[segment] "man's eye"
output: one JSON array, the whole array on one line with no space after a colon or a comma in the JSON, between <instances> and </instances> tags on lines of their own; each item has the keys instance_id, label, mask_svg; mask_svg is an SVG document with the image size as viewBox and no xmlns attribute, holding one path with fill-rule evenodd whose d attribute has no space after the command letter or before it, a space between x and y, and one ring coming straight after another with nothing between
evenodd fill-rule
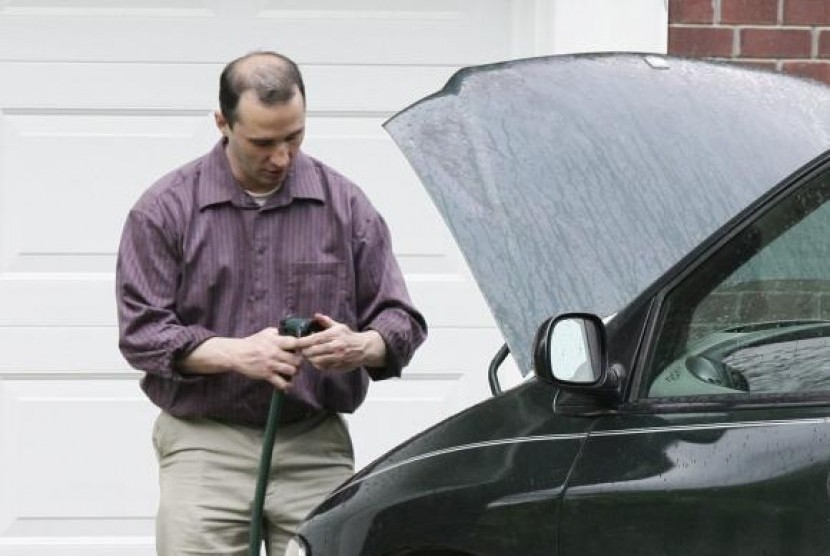
<instances>
[{"instance_id":1,"label":"man's eye","mask_svg":"<svg viewBox=\"0 0 830 556\"><path fill-rule=\"evenodd\" d=\"M256 146L259 147L268 147L272 145L274 141L266 140L252 140L251 143Z\"/></svg>"}]
</instances>

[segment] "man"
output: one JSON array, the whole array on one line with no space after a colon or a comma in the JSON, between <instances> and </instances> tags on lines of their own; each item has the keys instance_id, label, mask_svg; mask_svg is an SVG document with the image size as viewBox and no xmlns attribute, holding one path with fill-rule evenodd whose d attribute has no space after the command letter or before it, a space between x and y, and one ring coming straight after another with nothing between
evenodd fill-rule
<instances>
[{"instance_id":1,"label":"man","mask_svg":"<svg viewBox=\"0 0 830 556\"><path fill-rule=\"evenodd\" d=\"M162 411L155 424L153 440L159 461L161 494L157 523L158 554L245 554L264 425L274 387L284 390L286 397L276 441L264 516L268 554L280 555L298 522L330 491L354 472L351 442L340 413L353 412L365 398L369 380L398 376L426 335L425 320L412 305L392 250L387 226L365 196L352 182L300 150L305 130L305 91L300 71L290 59L272 52L255 52L228 63L220 78L220 109L214 117L223 139L206 155L166 175L145 192L127 216L120 246L116 281L121 351L131 365L146 372L141 388ZM300 339L281 335L275 325L288 316L313 317L324 330Z\"/></svg>"}]
</instances>

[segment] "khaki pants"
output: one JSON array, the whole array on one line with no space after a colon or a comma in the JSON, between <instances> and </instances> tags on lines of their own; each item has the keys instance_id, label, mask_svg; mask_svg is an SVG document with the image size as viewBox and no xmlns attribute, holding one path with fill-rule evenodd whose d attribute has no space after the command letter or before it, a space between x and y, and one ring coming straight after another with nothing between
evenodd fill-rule
<instances>
[{"instance_id":1,"label":"khaki pants","mask_svg":"<svg viewBox=\"0 0 830 556\"><path fill-rule=\"evenodd\" d=\"M207 420L183 420L162 412L155 422L153 441L159 461L160 503L156 524L156 545L159 556L212 555L246 556L248 547L251 516L262 443L263 430ZM350 476L354 471L352 444L344 420L337 414L323 414L299 422L280 426L277 432L264 510L265 522L263 528L268 556L281 556L297 525L327 494Z\"/></svg>"}]
</instances>

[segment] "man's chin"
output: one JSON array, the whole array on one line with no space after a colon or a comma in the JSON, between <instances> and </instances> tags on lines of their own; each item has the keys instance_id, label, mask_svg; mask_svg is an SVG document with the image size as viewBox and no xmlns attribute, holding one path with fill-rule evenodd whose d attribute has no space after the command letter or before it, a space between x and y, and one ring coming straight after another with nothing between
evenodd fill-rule
<instances>
[{"instance_id":1,"label":"man's chin","mask_svg":"<svg viewBox=\"0 0 830 556\"><path fill-rule=\"evenodd\" d=\"M269 172L265 172L260 178L258 185L262 192L269 191L278 188L283 182L285 178L285 174L274 174Z\"/></svg>"}]
</instances>

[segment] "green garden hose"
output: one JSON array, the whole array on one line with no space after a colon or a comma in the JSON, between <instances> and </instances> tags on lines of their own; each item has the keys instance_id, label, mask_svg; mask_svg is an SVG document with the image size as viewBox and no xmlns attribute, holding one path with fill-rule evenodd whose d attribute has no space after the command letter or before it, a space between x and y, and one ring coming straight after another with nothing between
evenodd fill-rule
<instances>
[{"instance_id":1,"label":"green garden hose","mask_svg":"<svg viewBox=\"0 0 830 556\"><path fill-rule=\"evenodd\" d=\"M249 556L259 556L262 539L262 528L264 501L270 468L275 437L278 428L284 397L283 391L275 388L270 403L266 426L263 438L263 444L256 486L249 541Z\"/></svg>"},{"instance_id":2,"label":"green garden hose","mask_svg":"<svg viewBox=\"0 0 830 556\"><path fill-rule=\"evenodd\" d=\"M275 388L271 398L263 439L263 444L258 473L251 523L248 556L259 556L262 542L262 533L264 502L271 465L274 442L280 419L284 398L284 394L282 390ZM301 337L321 330L317 322L312 319L292 317L280 321L280 334Z\"/></svg>"}]
</instances>

